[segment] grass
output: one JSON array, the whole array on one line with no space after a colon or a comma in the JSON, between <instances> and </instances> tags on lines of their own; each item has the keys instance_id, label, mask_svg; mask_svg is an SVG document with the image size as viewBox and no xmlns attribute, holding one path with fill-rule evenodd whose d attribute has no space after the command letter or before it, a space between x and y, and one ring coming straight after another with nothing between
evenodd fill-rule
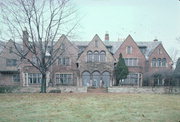
<instances>
[{"instance_id":1,"label":"grass","mask_svg":"<svg viewBox=\"0 0 180 122\"><path fill-rule=\"evenodd\" d=\"M0 122L7 122L12 121L23 122L27 121L44 122L55 122L53 121L62 122L107 122L117 122L121 121L130 122L142 122L140 121L147 122L180 122L180 95L170 95L148 94L111 94L109 93L103 94L98 93L94 94L90 93L84 94L77 94L73 93L65 94L40 94L0 94Z\"/></svg>"}]
</instances>

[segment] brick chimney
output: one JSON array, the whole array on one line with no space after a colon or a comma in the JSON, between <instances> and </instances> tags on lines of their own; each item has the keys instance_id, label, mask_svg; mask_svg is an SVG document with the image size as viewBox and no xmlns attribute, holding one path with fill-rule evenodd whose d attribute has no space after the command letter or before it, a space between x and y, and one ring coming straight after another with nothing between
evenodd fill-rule
<instances>
[{"instance_id":1,"label":"brick chimney","mask_svg":"<svg viewBox=\"0 0 180 122\"><path fill-rule=\"evenodd\" d=\"M108 32L106 32L105 37L105 42L109 42L109 36Z\"/></svg>"},{"instance_id":2,"label":"brick chimney","mask_svg":"<svg viewBox=\"0 0 180 122\"><path fill-rule=\"evenodd\" d=\"M23 50L27 49L26 44L27 46L28 42L29 38L28 40L29 35L27 31L25 29L23 32Z\"/></svg>"},{"instance_id":3,"label":"brick chimney","mask_svg":"<svg viewBox=\"0 0 180 122\"><path fill-rule=\"evenodd\" d=\"M154 39L154 42L157 42L158 40L159 39Z\"/></svg>"}]
</instances>

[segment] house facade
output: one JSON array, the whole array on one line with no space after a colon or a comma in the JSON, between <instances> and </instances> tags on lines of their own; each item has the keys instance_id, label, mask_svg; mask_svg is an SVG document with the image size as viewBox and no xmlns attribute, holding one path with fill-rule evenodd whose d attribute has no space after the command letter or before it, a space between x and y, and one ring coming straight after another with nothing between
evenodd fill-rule
<instances>
[{"instance_id":1,"label":"house facade","mask_svg":"<svg viewBox=\"0 0 180 122\"><path fill-rule=\"evenodd\" d=\"M121 82L120 85L124 85L143 86L145 74L150 73L152 74L158 71L165 70L172 70L172 61L170 57L164 48L161 42L157 40L150 42L137 42L129 35L123 42L119 41L109 41L109 34L105 34L105 39L103 42L97 34L96 34L90 42L86 41L71 41L63 34L56 43L54 48L59 48L60 46L61 51L58 56L56 60L47 73L47 85L54 86L64 85L69 86L79 86L96 87L94 88L102 87L106 87L113 86L115 83L114 68L118 60L120 52L122 54L129 71L128 77ZM36 86L40 85L41 81L41 75L37 69L27 62L20 59L14 53L15 51L11 40L5 44L5 47L1 47L0 60L0 85L9 85L32 86ZM155 83L158 85L163 85L163 79L150 79L148 85ZM27 55L29 56L33 59L33 55ZM23 37L25 42L27 38ZM12 48L5 48L10 47Z\"/></svg>"}]
</instances>

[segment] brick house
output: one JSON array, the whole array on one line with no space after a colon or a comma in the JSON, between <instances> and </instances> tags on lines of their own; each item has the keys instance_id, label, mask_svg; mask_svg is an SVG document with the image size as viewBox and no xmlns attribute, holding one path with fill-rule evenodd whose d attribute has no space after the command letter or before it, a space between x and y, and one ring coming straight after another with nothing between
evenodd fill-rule
<instances>
[{"instance_id":1,"label":"brick house","mask_svg":"<svg viewBox=\"0 0 180 122\"><path fill-rule=\"evenodd\" d=\"M86 41L71 41L63 34L56 43L55 48L60 48L59 56L58 56L56 61L49 69L47 73L47 85L51 85L54 86L59 85L74 86L103 87L107 87L111 86L115 84L114 67L118 60L119 53L122 53L123 57L128 68L130 73L127 78L121 82L121 85L131 85L142 86L143 84L144 74L151 73L163 70L171 70L172 66L172 61L170 57L164 48L161 42L156 40L151 42L135 42L130 35L123 41L109 41L109 34L105 34L105 39L103 42L97 34L96 34L90 42ZM0 85L11 85L32 86L36 86L40 85L41 81L41 75L38 70L31 65L27 62L19 59L10 49L13 49L13 45L11 44L12 40L5 44L12 48L1 48L0 59ZM158 80L157 85L163 85L163 79ZM24 35L23 39L27 42L27 39L25 35L28 33L23 32ZM9 66L9 59L13 59L11 60L12 66ZM152 78L149 82L151 82L155 79ZM30 57L33 58L33 55L29 54Z\"/></svg>"}]
</instances>

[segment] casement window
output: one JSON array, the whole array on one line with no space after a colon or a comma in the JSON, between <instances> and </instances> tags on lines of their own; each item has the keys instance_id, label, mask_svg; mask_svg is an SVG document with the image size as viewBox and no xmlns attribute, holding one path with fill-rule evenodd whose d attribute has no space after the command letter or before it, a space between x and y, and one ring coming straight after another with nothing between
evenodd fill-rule
<instances>
[{"instance_id":1,"label":"casement window","mask_svg":"<svg viewBox=\"0 0 180 122\"><path fill-rule=\"evenodd\" d=\"M164 59L163 57L162 62L162 67L166 67L167 62L165 57Z\"/></svg>"},{"instance_id":2,"label":"casement window","mask_svg":"<svg viewBox=\"0 0 180 122\"><path fill-rule=\"evenodd\" d=\"M93 61L92 57L93 59L93 55L92 51L88 51L87 54L87 62L92 62Z\"/></svg>"},{"instance_id":3,"label":"casement window","mask_svg":"<svg viewBox=\"0 0 180 122\"><path fill-rule=\"evenodd\" d=\"M153 58L152 61L152 67L156 67L156 58Z\"/></svg>"},{"instance_id":4,"label":"casement window","mask_svg":"<svg viewBox=\"0 0 180 122\"><path fill-rule=\"evenodd\" d=\"M72 74L56 74L56 84L68 85L72 85L73 83L73 79L72 81L73 77L72 79Z\"/></svg>"},{"instance_id":5,"label":"casement window","mask_svg":"<svg viewBox=\"0 0 180 122\"><path fill-rule=\"evenodd\" d=\"M132 47L131 46L127 46L126 49L126 54L132 54Z\"/></svg>"},{"instance_id":6,"label":"casement window","mask_svg":"<svg viewBox=\"0 0 180 122\"><path fill-rule=\"evenodd\" d=\"M136 58L125 58L124 61L125 59L125 64L128 66L138 66L138 59Z\"/></svg>"},{"instance_id":7,"label":"casement window","mask_svg":"<svg viewBox=\"0 0 180 122\"><path fill-rule=\"evenodd\" d=\"M58 61L58 65L60 65L69 66L70 64L70 58L68 57L60 57Z\"/></svg>"},{"instance_id":8,"label":"casement window","mask_svg":"<svg viewBox=\"0 0 180 122\"><path fill-rule=\"evenodd\" d=\"M106 55L105 51L101 51L100 54L100 62L105 62L105 59Z\"/></svg>"},{"instance_id":9,"label":"casement window","mask_svg":"<svg viewBox=\"0 0 180 122\"><path fill-rule=\"evenodd\" d=\"M28 80L29 84L40 84L42 80L42 75L39 73L28 73Z\"/></svg>"},{"instance_id":10,"label":"casement window","mask_svg":"<svg viewBox=\"0 0 180 122\"><path fill-rule=\"evenodd\" d=\"M6 66L16 66L17 64L17 60L15 59L6 59Z\"/></svg>"},{"instance_id":11,"label":"casement window","mask_svg":"<svg viewBox=\"0 0 180 122\"><path fill-rule=\"evenodd\" d=\"M100 52L96 51L94 53L94 62L99 62L99 53Z\"/></svg>"},{"instance_id":12,"label":"casement window","mask_svg":"<svg viewBox=\"0 0 180 122\"><path fill-rule=\"evenodd\" d=\"M12 78L13 82L20 82L20 74L13 74Z\"/></svg>"}]
</instances>

